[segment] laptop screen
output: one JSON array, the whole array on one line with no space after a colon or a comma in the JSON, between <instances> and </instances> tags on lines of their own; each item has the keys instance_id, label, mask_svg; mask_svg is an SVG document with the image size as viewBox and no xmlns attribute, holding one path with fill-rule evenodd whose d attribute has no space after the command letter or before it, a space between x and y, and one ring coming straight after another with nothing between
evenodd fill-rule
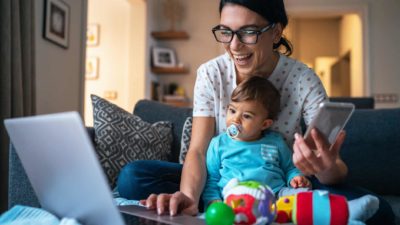
<instances>
[{"instance_id":1,"label":"laptop screen","mask_svg":"<svg viewBox=\"0 0 400 225\"><path fill-rule=\"evenodd\" d=\"M42 208L56 216L61 218L65 217L74 218L86 225L123 225L123 220L113 202L111 191L86 130L78 113L74 112L61 113L5 120L5 125L13 144Z\"/></svg>"}]
</instances>

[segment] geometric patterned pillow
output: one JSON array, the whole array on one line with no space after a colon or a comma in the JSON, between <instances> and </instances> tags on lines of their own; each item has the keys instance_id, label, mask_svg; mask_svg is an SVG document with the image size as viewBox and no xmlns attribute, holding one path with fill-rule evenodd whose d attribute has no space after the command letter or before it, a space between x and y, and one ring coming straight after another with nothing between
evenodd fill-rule
<instances>
[{"instance_id":1,"label":"geometric patterned pillow","mask_svg":"<svg viewBox=\"0 0 400 225\"><path fill-rule=\"evenodd\" d=\"M189 148L191 138L192 122L192 117L187 117L184 123L182 131L181 142L181 147L180 151L179 160L180 164L183 164Z\"/></svg>"},{"instance_id":2,"label":"geometric patterned pillow","mask_svg":"<svg viewBox=\"0 0 400 225\"><path fill-rule=\"evenodd\" d=\"M95 95L91 95L93 107L93 115L95 138L95 147L100 162L107 176L111 188L115 187L117 177L122 167L126 164L135 160L167 160L171 152L172 136L172 123L167 121L151 124L144 121L139 117L128 112L114 104L106 100Z\"/></svg>"}]
</instances>

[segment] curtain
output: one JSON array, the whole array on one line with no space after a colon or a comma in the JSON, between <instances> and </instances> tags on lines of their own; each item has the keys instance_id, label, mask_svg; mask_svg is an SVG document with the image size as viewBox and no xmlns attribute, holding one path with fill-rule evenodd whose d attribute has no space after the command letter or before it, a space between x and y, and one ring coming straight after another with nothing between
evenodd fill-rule
<instances>
[{"instance_id":1,"label":"curtain","mask_svg":"<svg viewBox=\"0 0 400 225\"><path fill-rule=\"evenodd\" d=\"M35 114L35 90L34 45L34 1L28 0L0 0L0 212L7 210L8 192L8 154L9 140L4 125L4 119L8 118L33 115Z\"/></svg>"}]
</instances>

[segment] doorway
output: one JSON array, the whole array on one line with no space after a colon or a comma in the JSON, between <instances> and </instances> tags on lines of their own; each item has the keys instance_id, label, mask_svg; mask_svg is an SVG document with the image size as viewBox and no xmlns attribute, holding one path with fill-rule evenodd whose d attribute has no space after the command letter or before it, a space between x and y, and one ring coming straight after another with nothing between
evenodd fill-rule
<instances>
[{"instance_id":1,"label":"doorway","mask_svg":"<svg viewBox=\"0 0 400 225\"><path fill-rule=\"evenodd\" d=\"M146 2L142 0L88 0L88 41L86 51L86 67L84 117L86 126L93 126L93 118L92 105L90 95L94 94L106 99L129 112L132 112L133 107L139 99L145 98L145 80L146 12Z\"/></svg>"},{"instance_id":2,"label":"doorway","mask_svg":"<svg viewBox=\"0 0 400 225\"><path fill-rule=\"evenodd\" d=\"M369 67L368 30L367 23L368 13L367 6L362 4L357 6L344 4L339 6L332 6L328 4L316 5L297 4L297 2L291 2L287 4L289 19L289 25L286 34L293 43L294 47L294 52L293 57L305 63L310 67L314 69L326 88L328 96L337 96L354 97L369 96L371 92L370 83ZM339 86L342 90L338 89L337 80L346 81ZM348 71L348 75L339 71ZM345 63L347 63L347 70L344 70ZM336 84L331 82L336 80Z\"/></svg>"}]
</instances>

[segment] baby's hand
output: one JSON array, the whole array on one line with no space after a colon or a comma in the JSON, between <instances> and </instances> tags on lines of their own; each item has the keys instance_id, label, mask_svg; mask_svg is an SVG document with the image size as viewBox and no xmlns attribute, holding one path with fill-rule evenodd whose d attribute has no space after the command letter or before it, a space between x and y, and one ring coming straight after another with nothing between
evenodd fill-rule
<instances>
[{"instance_id":1,"label":"baby's hand","mask_svg":"<svg viewBox=\"0 0 400 225\"><path fill-rule=\"evenodd\" d=\"M304 176L295 176L290 182L291 187L296 188L311 188L311 182Z\"/></svg>"}]
</instances>

